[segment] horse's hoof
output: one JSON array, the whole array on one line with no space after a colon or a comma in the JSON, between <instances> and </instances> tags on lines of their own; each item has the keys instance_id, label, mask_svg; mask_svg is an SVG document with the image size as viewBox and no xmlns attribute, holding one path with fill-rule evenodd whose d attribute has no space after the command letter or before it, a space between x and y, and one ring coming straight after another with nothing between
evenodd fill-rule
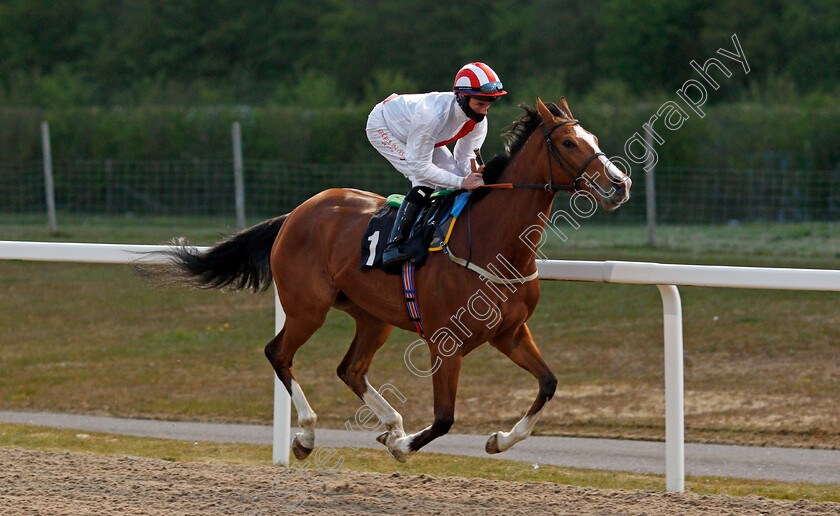
<instances>
[{"instance_id":1,"label":"horse's hoof","mask_svg":"<svg viewBox=\"0 0 840 516\"><path fill-rule=\"evenodd\" d=\"M488 439L485 446L485 451L489 454L493 454L500 453L501 449L500 451L498 444L498 433L493 433Z\"/></svg>"},{"instance_id":2,"label":"horse's hoof","mask_svg":"<svg viewBox=\"0 0 840 516\"><path fill-rule=\"evenodd\" d=\"M387 440L389 433L390 432L386 431L377 436L376 440L383 445L387 446Z\"/></svg>"},{"instance_id":3,"label":"horse's hoof","mask_svg":"<svg viewBox=\"0 0 840 516\"><path fill-rule=\"evenodd\" d=\"M388 450L392 457L396 460L401 463L406 463L406 455L400 451L389 448L388 449Z\"/></svg>"},{"instance_id":4,"label":"horse's hoof","mask_svg":"<svg viewBox=\"0 0 840 516\"><path fill-rule=\"evenodd\" d=\"M313 449L312 448L308 448L302 445L297 436L293 439L292 446L292 450L294 455L296 459L300 460L304 460L309 456Z\"/></svg>"}]
</instances>

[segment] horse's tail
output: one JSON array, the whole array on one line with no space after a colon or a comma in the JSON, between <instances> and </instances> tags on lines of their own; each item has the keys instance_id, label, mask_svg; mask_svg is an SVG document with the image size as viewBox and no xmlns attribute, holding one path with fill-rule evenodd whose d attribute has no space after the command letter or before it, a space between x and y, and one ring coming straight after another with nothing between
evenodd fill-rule
<instances>
[{"instance_id":1,"label":"horse's tail","mask_svg":"<svg viewBox=\"0 0 840 516\"><path fill-rule=\"evenodd\" d=\"M247 289L257 292L267 289L272 281L270 266L270 257L273 244L287 216L283 215L266 221L232 235L203 252L190 245L182 238L176 239L171 249L152 253L164 256L168 259L166 263L138 269L141 275L162 280L166 283L177 283L208 289L242 290Z\"/></svg>"}]
</instances>

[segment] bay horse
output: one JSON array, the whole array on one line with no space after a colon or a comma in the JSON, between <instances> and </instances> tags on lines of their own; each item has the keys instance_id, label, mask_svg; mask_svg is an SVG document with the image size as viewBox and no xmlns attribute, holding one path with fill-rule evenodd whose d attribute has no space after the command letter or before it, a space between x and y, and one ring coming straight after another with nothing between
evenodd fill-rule
<instances>
[{"instance_id":1,"label":"bay horse","mask_svg":"<svg viewBox=\"0 0 840 516\"><path fill-rule=\"evenodd\" d=\"M534 312L541 291L536 276L535 253L557 192L568 189L611 211L629 199L631 179L605 158L594 135L582 128L572 115L565 99L546 105L539 98L535 109L522 104L525 114L509 128L506 152L488 162L484 181L506 188L487 188L473 194L469 216L458 218L447 249L454 256L469 256L469 262L485 268L501 256L515 279L495 277L496 299L485 298L497 315L491 324L465 311L474 295L491 282L491 273L486 276L452 262L444 253L433 253L416 273L416 287L433 368L434 422L418 433L406 434L401 415L368 383L367 372L375 353L386 341L393 327L414 331L404 299L401 278L378 270L360 271L361 241L370 217L386 200L377 194L348 189L330 189L312 197L290 212L239 232L202 253L182 242L167 252L170 262L165 272L173 280L203 288L266 290L273 281L286 317L285 326L265 347L265 354L294 402L301 430L291 442L296 458L305 459L314 448L316 417L292 371L295 353L323 324L330 307L345 311L355 320L355 337L337 369L338 376L378 417L388 430L377 438L399 462L452 428L455 402L462 359L486 341L539 380L538 395L524 417L508 432L496 431L484 446L488 453L502 452L529 436L543 408L555 392L557 380L541 356L526 322ZM449 329L455 321L458 332Z\"/></svg>"}]
</instances>

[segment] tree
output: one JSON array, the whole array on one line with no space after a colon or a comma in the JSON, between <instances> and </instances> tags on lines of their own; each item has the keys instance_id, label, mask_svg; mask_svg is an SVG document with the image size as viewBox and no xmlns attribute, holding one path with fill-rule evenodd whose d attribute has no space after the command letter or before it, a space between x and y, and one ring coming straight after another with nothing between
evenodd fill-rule
<instances>
[{"instance_id":1,"label":"tree","mask_svg":"<svg viewBox=\"0 0 840 516\"><path fill-rule=\"evenodd\" d=\"M689 63L692 58L702 57L701 49L697 42L701 24L699 15L710 3L705 0L674 0L667 2L656 0L610 0L605 3L603 14L604 36L598 45L596 58L599 76L619 79L630 85L636 93L670 91L678 88L686 78L679 72L691 70Z\"/></svg>"},{"instance_id":2,"label":"tree","mask_svg":"<svg viewBox=\"0 0 840 516\"><path fill-rule=\"evenodd\" d=\"M604 33L599 18L603 5L603 1L570 0L540 0L526 4L513 0L494 3L490 24L494 49L498 60L509 76L509 81L515 92L521 86L544 83L548 86L553 83L553 89L539 94L557 96L574 92L581 94L587 91L596 80L595 57L597 45ZM534 102L532 98L523 100Z\"/></svg>"},{"instance_id":3,"label":"tree","mask_svg":"<svg viewBox=\"0 0 840 516\"><path fill-rule=\"evenodd\" d=\"M90 50L81 43L76 34L79 26L86 18L83 3L78 1L58 2L47 0L24 0L0 3L0 76L7 77L11 72L37 70L47 73L60 64L71 64L85 57Z\"/></svg>"}]
</instances>

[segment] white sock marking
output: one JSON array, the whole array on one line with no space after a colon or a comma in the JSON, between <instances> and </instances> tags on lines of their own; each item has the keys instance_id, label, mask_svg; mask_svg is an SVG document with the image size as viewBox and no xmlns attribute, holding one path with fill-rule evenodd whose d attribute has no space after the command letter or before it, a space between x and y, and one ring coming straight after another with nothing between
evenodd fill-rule
<instances>
[{"instance_id":1,"label":"white sock marking","mask_svg":"<svg viewBox=\"0 0 840 516\"><path fill-rule=\"evenodd\" d=\"M301 427L303 431L297 434L299 442L304 446L311 449L314 448L314 432L317 416L310 406L299 384L293 378L291 383L292 391L292 400L298 414L298 423Z\"/></svg>"}]
</instances>

